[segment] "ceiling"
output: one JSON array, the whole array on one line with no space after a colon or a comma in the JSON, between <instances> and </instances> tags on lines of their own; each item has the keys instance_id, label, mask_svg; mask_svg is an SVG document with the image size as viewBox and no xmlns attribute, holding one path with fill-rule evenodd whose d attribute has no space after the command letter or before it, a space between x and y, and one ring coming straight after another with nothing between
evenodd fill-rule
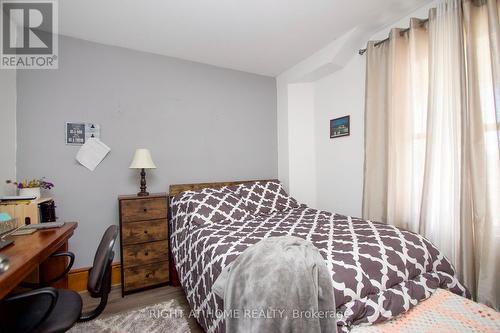
<instances>
[{"instance_id":1,"label":"ceiling","mask_svg":"<svg viewBox=\"0 0 500 333\"><path fill-rule=\"evenodd\" d=\"M105 44L180 58L227 68L271 76L277 75L309 56L354 27L368 25L375 30L430 2L429 0L222 0L63 0L59 2L59 18L60 34Z\"/></svg>"}]
</instances>

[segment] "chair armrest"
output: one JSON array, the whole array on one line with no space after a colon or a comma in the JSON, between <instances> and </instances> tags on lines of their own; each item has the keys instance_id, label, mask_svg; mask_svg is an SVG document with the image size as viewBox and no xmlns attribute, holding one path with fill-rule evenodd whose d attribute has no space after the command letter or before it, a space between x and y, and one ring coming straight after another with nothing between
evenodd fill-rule
<instances>
[{"instance_id":1,"label":"chair armrest","mask_svg":"<svg viewBox=\"0 0 500 333\"><path fill-rule=\"evenodd\" d=\"M49 295L51 297L51 301L50 310L52 310L55 305L56 301L57 303L58 294L56 289L51 287L46 287L48 288L43 288L30 291L20 294L15 295L7 298L3 300L0 301L3 302L10 302L20 300L24 300L24 299L40 295L45 294Z\"/></svg>"},{"instance_id":2,"label":"chair armrest","mask_svg":"<svg viewBox=\"0 0 500 333\"><path fill-rule=\"evenodd\" d=\"M0 315L2 323L0 326L6 326L17 331L20 329L18 325L19 323L28 321L29 325L27 326L23 324L24 330L30 331L39 326L42 322L46 320L55 307L58 299L58 293L56 289L50 287L46 288L38 289L9 297L0 301L0 309L2 309L3 315ZM29 304L32 304L36 302L36 298L43 295L48 295L50 300L49 306L45 309L38 308L36 312L37 316L30 316L30 313L26 313L25 309L29 308ZM29 330L28 327L32 327ZM5 316L8 318L3 318Z\"/></svg>"},{"instance_id":3,"label":"chair armrest","mask_svg":"<svg viewBox=\"0 0 500 333\"><path fill-rule=\"evenodd\" d=\"M67 257L69 258L69 262L67 266L64 271L59 274L58 276L51 279L38 284L36 283L23 282L20 284L22 287L31 288L39 288L47 286L49 286L63 277L67 274L68 274L72 267L74 263L75 257L74 253L67 251L69 252L60 252L52 254L50 257L54 258L55 257Z\"/></svg>"}]
</instances>

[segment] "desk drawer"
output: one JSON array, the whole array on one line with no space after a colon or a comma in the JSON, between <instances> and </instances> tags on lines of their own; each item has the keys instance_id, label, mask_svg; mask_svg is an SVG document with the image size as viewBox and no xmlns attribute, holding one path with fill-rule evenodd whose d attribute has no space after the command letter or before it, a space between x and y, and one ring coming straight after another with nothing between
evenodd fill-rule
<instances>
[{"instance_id":1,"label":"desk drawer","mask_svg":"<svg viewBox=\"0 0 500 333\"><path fill-rule=\"evenodd\" d=\"M124 288L125 292L135 289L143 288L153 286L162 283L168 282L169 274L168 261L165 261L146 265L127 268L123 268L124 280Z\"/></svg>"},{"instance_id":2,"label":"desk drawer","mask_svg":"<svg viewBox=\"0 0 500 333\"><path fill-rule=\"evenodd\" d=\"M120 205L122 222L128 222L148 220L159 219L163 219L167 217L167 205L166 198L159 197L161 198L138 199L132 200L122 200Z\"/></svg>"},{"instance_id":3,"label":"desk drawer","mask_svg":"<svg viewBox=\"0 0 500 333\"><path fill-rule=\"evenodd\" d=\"M130 267L142 265L161 261L168 260L168 245L166 240L162 241L139 244L131 245L125 245L123 248L123 262L125 268Z\"/></svg>"},{"instance_id":4,"label":"desk drawer","mask_svg":"<svg viewBox=\"0 0 500 333\"><path fill-rule=\"evenodd\" d=\"M135 244L140 243L163 240L167 239L167 222L164 218L160 220L155 220L125 223L122 226L122 239L123 245Z\"/></svg>"}]
</instances>

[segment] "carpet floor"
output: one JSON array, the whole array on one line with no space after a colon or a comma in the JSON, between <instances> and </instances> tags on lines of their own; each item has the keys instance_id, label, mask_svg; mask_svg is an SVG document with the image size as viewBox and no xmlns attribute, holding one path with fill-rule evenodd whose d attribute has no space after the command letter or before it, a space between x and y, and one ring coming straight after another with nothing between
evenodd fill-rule
<instances>
[{"instance_id":1,"label":"carpet floor","mask_svg":"<svg viewBox=\"0 0 500 333\"><path fill-rule=\"evenodd\" d=\"M69 332L74 333L94 332L113 333L142 333L146 332L157 333L161 332L178 333L188 333L190 330L183 308L178 304L177 300L173 299L161 303L123 312L108 316L100 317L89 322L79 323L72 328Z\"/></svg>"}]
</instances>

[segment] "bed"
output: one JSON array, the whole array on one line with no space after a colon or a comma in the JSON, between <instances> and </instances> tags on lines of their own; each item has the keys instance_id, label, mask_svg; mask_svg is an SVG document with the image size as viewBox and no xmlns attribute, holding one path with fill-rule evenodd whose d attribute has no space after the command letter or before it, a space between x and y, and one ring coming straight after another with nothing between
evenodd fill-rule
<instances>
[{"instance_id":1,"label":"bed","mask_svg":"<svg viewBox=\"0 0 500 333\"><path fill-rule=\"evenodd\" d=\"M288 235L300 237L311 241L319 250L331 272L337 311L338 332L349 332L354 326L380 323L404 313L432 295L440 288L447 290L454 294L470 298L468 291L457 279L453 267L440 251L424 238L416 234L384 224L318 210L299 204L285 193L277 180L174 185L170 187L170 217L169 222L172 259L178 276L194 315L207 333L224 331L223 301L213 293L212 286L222 270L250 246L265 238Z\"/></svg>"}]
</instances>

